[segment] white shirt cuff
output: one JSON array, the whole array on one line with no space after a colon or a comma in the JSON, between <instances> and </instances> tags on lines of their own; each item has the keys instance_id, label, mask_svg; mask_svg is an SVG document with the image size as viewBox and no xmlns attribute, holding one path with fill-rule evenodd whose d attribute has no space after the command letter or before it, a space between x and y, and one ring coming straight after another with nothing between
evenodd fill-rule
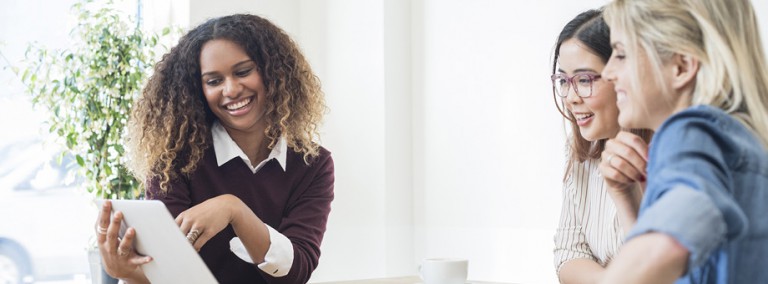
<instances>
[{"instance_id":1,"label":"white shirt cuff","mask_svg":"<svg viewBox=\"0 0 768 284\"><path fill-rule=\"evenodd\" d=\"M265 256L265 261L257 265L259 268L266 273L274 277L281 277L288 274L292 266L294 255L293 246L289 239L285 236L271 227L265 224L268 230L271 243ZM233 237L230 242L230 248L233 253L241 259L250 263L254 263L247 251L242 242L238 237Z\"/></svg>"}]
</instances>

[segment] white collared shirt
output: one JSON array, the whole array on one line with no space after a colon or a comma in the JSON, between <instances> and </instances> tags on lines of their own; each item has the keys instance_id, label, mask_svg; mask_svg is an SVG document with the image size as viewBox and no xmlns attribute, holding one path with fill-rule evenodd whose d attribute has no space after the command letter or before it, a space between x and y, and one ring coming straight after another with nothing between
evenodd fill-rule
<instances>
[{"instance_id":1,"label":"white collared shirt","mask_svg":"<svg viewBox=\"0 0 768 284\"><path fill-rule=\"evenodd\" d=\"M232 139L219 121L214 121L212 128L213 145L218 167L231 160L239 157L245 162L255 175L265 164L273 159L277 161L284 171L286 170L286 165L287 143L284 137L279 138L275 146L270 153L268 157L257 165L253 166L248 158L239 146ZM293 245L287 237L271 227L265 224L269 232L270 241L270 245L266 254L263 262L257 265L261 270L270 275L275 277L279 277L287 275L291 268L294 256ZM254 263L247 251L242 242L238 237L234 237L230 242L230 248L233 253L243 260L250 263Z\"/></svg>"}]
</instances>

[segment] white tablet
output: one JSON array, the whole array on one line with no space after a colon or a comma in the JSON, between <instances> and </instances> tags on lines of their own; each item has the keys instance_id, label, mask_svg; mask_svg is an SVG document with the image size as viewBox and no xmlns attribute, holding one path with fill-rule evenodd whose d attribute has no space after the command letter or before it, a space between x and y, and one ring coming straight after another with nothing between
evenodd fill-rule
<instances>
[{"instance_id":1,"label":"white tablet","mask_svg":"<svg viewBox=\"0 0 768 284\"><path fill-rule=\"evenodd\" d=\"M124 225L135 228L136 236L134 246L138 254L151 256L154 260L141 266L150 282L155 284L174 283L218 283L198 254L187 240L163 203L157 200L112 200L112 211L121 211L124 216ZM105 200L96 200L100 209ZM120 230L122 235L125 230Z\"/></svg>"}]
</instances>

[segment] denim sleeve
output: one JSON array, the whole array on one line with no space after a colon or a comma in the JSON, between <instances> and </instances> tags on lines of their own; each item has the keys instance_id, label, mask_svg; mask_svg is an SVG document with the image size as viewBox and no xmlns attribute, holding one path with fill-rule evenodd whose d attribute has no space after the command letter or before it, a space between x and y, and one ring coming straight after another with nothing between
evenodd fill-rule
<instances>
[{"instance_id":1,"label":"denim sleeve","mask_svg":"<svg viewBox=\"0 0 768 284\"><path fill-rule=\"evenodd\" d=\"M649 155L648 176L649 180L637 223L628 236L629 239L648 232L662 232L673 237L690 251L689 267L699 266L722 244L743 236L747 231L747 217L732 195L733 187L732 175L729 163L740 156L738 148L722 129L718 117L699 112L683 112L672 117L661 126L653 139Z\"/></svg>"},{"instance_id":2,"label":"denim sleeve","mask_svg":"<svg viewBox=\"0 0 768 284\"><path fill-rule=\"evenodd\" d=\"M705 193L684 186L680 186L671 190L646 210L626 238L630 239L647 232L659 232L672 236L690 251L689 266L695 267L703 263L708 257L710 252L714 251L725 239L727 227L726 223L721 212Z\"/></svg>"}]
</instances>

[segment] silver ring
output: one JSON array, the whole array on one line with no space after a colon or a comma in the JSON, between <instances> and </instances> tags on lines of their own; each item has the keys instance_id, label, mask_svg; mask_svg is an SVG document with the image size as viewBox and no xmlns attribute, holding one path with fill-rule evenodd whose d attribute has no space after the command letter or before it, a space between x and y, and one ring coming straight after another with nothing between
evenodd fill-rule
<instances>
[{"instance_id":1,"label":"silver ring","mask_svg":"<svg viewBox=\"0 0 768 284\"><path fill-rule=\"evenodd\" d=\"M606 160L607 163L612 166L611 161L614 156L613 154L607 154L609 155L607 159Z\"/></svg>"},{"instance_id":2,"label":"silver ring","mask_svg":"<svg viewBox=\"0 0 768 284\"><path fill-rule=\"evenodd\" d=\"M124 257L128 255L129 253L121 248L119 247L118 246L117 251L119 256Z\"/></svg>"},{"instance_id":3,"label":"silver ring","mask_svg":"<svg viewBox=\"0 0 768 284\"><path fill-rule=\"evenodd\" d=\"M194 243L198 238L200 234L200 231L196 229L192 229L186 236L186 238L190 243Z\"/></svg>"},{"instance_id":4,"label":"silver ring","mask_svg":"<svg viewBox=\"0 0 768 284\"><path fill-rule=\"evenodd\" d=\"M97 225L96 228L96 232L101 235L106 235L107 231L107 230L99 225Z\"/></svg>"}]
</instances>

